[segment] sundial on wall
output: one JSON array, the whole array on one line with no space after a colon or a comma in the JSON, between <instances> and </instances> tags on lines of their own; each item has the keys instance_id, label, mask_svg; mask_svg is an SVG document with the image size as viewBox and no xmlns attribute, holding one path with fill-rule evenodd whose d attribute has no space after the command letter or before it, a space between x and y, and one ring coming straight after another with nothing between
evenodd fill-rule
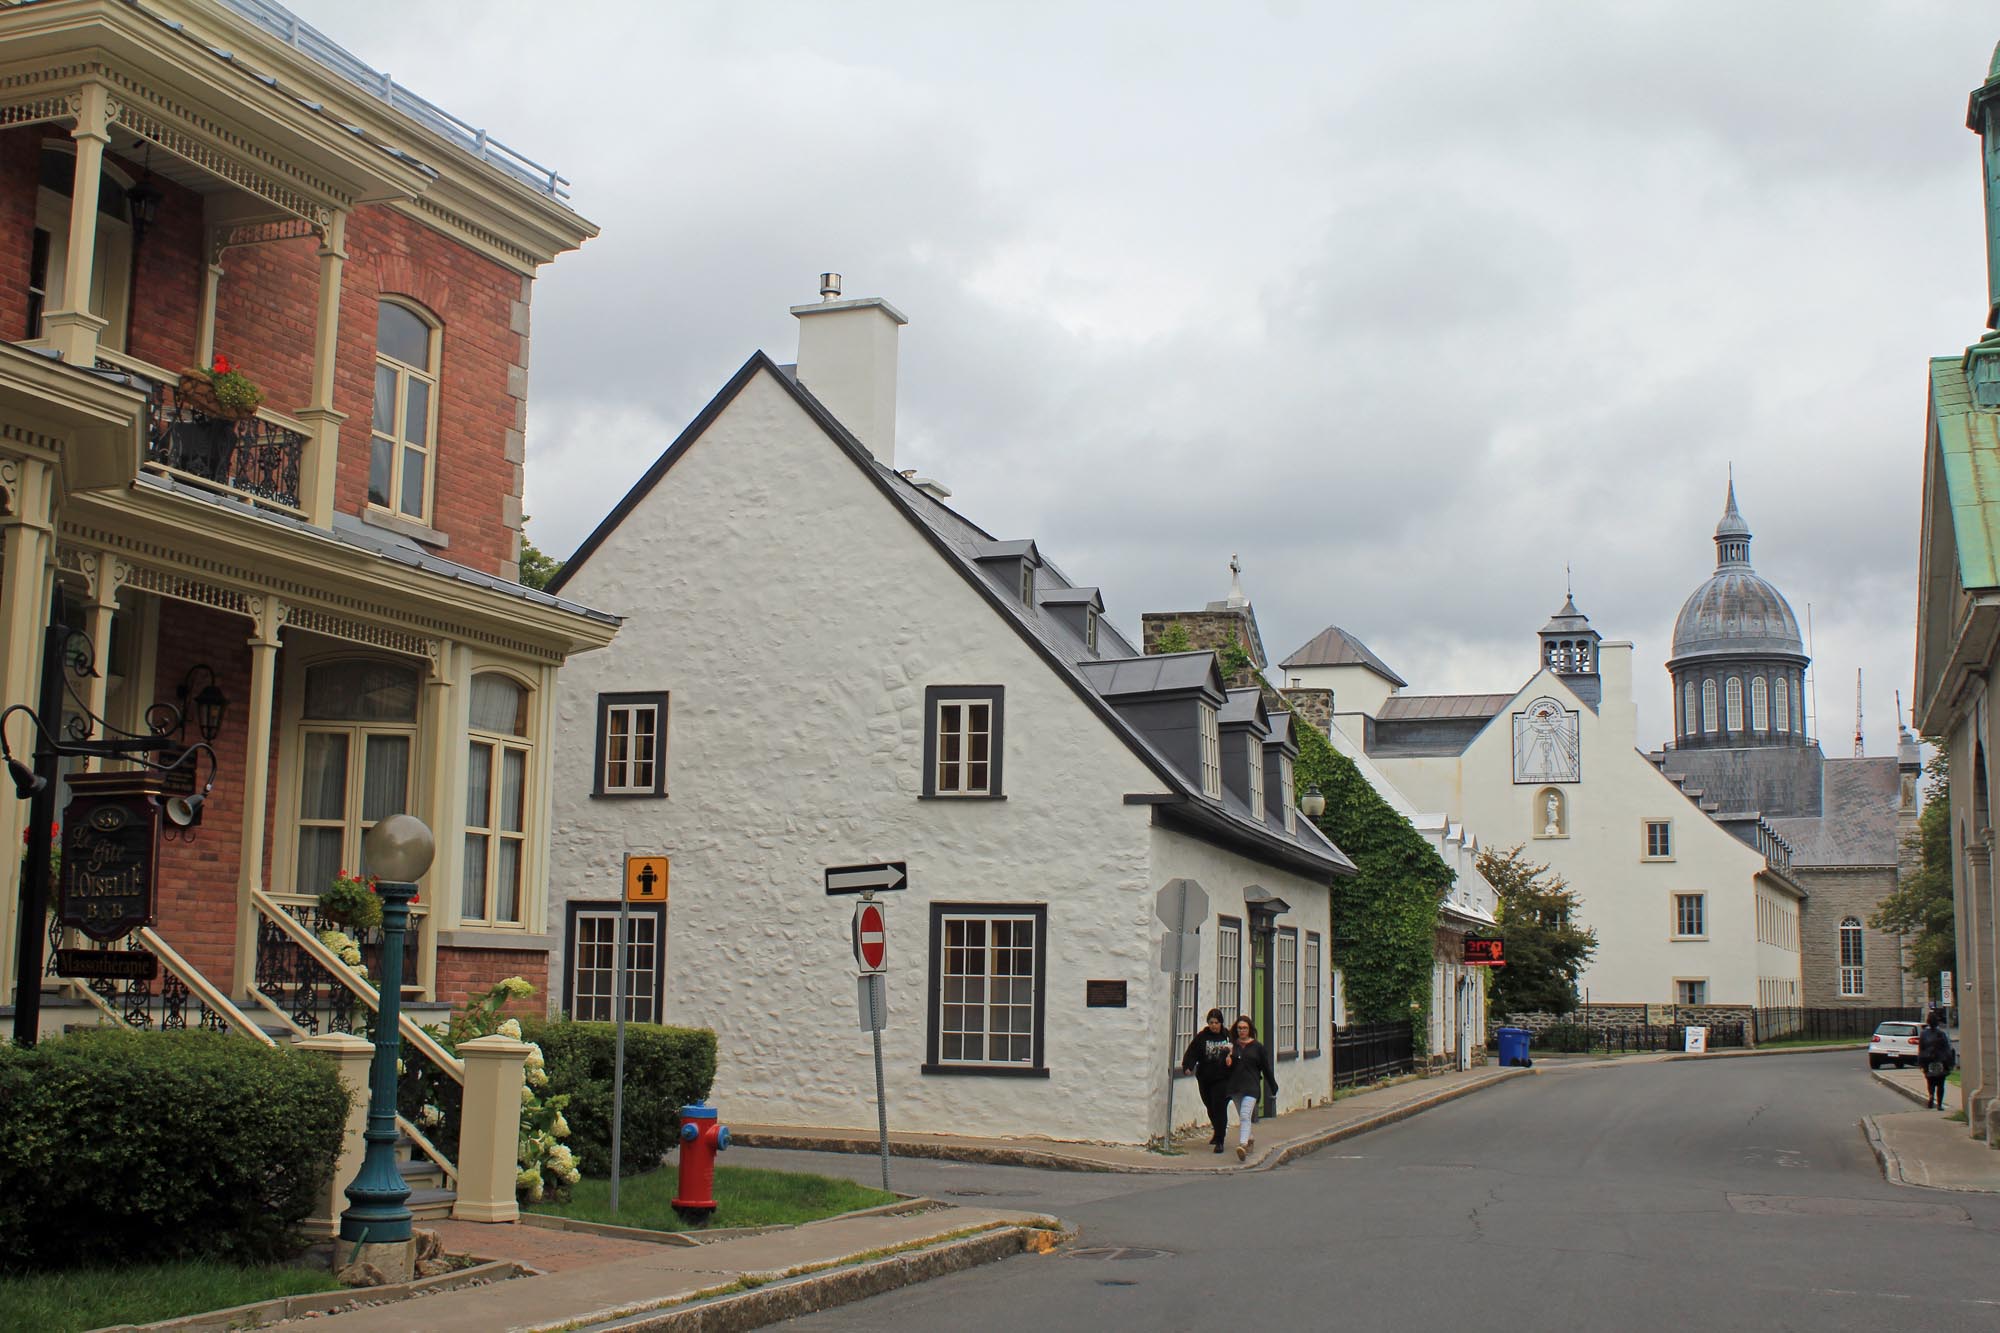
<instances>
[{"instance_id":1,"label":"sundial on wall","mask_svg":"<svg viewBox=\"0 0 2000 1333\"><path fill-rule=\"evenodd\" d=\"M1518 784L1573 783L1580 781L1579 713L1565 708L1555 697L1543 696L1533 700L1521 711L1513 714L1513 740L1514 782Z\"/></svg>"}]
</instances>

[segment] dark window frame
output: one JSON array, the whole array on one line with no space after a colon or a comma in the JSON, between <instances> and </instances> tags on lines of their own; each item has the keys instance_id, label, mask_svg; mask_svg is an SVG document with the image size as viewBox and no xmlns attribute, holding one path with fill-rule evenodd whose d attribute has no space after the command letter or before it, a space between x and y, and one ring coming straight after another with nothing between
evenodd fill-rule
<instances>
[{"instance_id":1,"label":"dark window frame","mask_svg":"<svg viewBox=\"0 0 2000 1333\"><path fill-rule=\"evenodd\" d=\"M1303 936L1299 961L1300 985L1300 1009L1301 1045L1304 1046L1305 1034L1306 997L1309 993L1314 997L1313 1018L1310 1034L1311 1045L1303 1050L1304 1058L1315 1058L1324 1054L1320 1032L1323 1025L1327 1006L1321 992L1325 985L1327 969L1324 937L1320 932L1308 930ZM1311 952L1317 960L1315 969L1318 975L1308 982L1307 945L1313 946Z\"/></svg>"},{"instance_id":2,"label":"dark window frame","mask_svg":"<svg viewBox=\"0 0 2000 1333\"><path fill-rule=\"evenodd\" d=\"M1000 685L931 685L924 689L924 730L922 792L919 799L947 801L985 801L1006 799L1004 785L1005 687ZM988 790L982 793L939 792L936 787L937 775L936 769L938 744L937 715L939 703L948 701L983 702L990 706Z\"/></svg>"},{"instance_id":3,"label":"dark window frame","mask_svg":"<svg viewBox=\"0 0 2000 1333\"><path fill-rule=\"evenodd\" d=\"M562 993L562 1011L566 1018L573 1015L577 924L579 917L587 913L616 915L620 906L619 900L571 900L565 904ZM632 904L629 910L632 917L649 916L655 918L654 1000L658 1015L654 1022L662 1025L665 1021L664 966L666 954L666 904ZM631 997L628 991L627 1000L629 1006Z\"/></svg>"},{"instance_id":4,"label":"dark window frame","mask_svg":"<svg viewBox=\"0 0 2000 1333\"><path fill-rule=\"evenodd\" d=\"M1270 964L1272 983L1271 1037L1276 1060L1280 1062L1300 1058L1301 1036L1299 1029L1301 1010L1299 991L1302 970L1301 935L1299 926L1279 926L1273 931ZM1282 1047L1283 1019L1283 996L1280 992L1282 967L1282 940L1291 939L1293 976L1291 988L1293 1030L1291 1048L1287 1050Z\"/></svg>"},{"instance_id":5,"label":"dark window frame","mask_svg":"<svg viewBox=\"0 0 2000 1333\"><path fill-rule=\"evenodd\" d=\"M929 908L925 1061L920 1067L921 1075L1049 1078L1050 1072L1045 1063L1048 920L1048 908L1046 903L932 902ZM1031 918L1035 924L1034 964L1036 969L1033 1006L1034 1022L1031 1064L1027 1066L1008 1064L944 1064L939 1059L940 1042L939 1019L943 957L942 926L946 916L1010 916Z\"/></svg>"},{"instance_id":6,"label":"dark window frame","mask_svg":"<svg viewBox=\"0 0 2000 1333\"><path fill-rule=\"evenodd\" d=\"M593 799L662 799L667 797L667 728L670 715L670 691L648 691L599 693L597 699L591 794ZM605 791L604 786L604 763L609 711L611 707L653 704L656 709L654 783L651 791Z\"/></svg>"}]
</instances>

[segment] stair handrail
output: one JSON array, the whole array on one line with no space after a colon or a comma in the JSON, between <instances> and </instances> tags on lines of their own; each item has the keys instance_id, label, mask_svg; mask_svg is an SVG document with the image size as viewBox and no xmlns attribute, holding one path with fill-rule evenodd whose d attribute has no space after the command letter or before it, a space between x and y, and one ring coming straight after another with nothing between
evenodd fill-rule
<instances>
[{"instance_id":1,"label":"stair handrail","mask_svg":"<svg viewBox=\"0 0 2000 1333\"><path fill-rule=\"evenodd\" d=\"M276 1041L253 1022L218 988L183 958L150 926L142 926L136 932L139 939L156 958L211 1010L221 1013L233 1028L269 1047L277 1047Z\"/></svg>"},{"instance_id":2,"label":"stair handrail","mask_svg":"<svg viewBox=\"0 0 2000 1333\"><path fill-rule=\"evenodd\" d=\"M306 926L263 890L252 888L251 894L253 905L317 963L372 1010L380 1012L379 995L375 987L346 964ZM464 1063L442 1047L434 1037L406 1013L399 1013L398 1029L403 1039L462 1085L465 1079Z\"/></svg>"}]
</instances>

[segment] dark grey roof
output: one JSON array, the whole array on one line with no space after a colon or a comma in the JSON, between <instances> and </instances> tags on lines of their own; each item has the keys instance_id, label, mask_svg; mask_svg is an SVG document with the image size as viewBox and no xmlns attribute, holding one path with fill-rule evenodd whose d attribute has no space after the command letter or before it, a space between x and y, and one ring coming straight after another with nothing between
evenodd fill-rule
<instances>
[{"instance_id":1,"label":"dark grey roof","mask_svg":"<svg viewBox=\"0 0 2000 1333\"><path fill-rule=\"evenodd\" d=\"M1376 716L1381 721L1425 720L1447 718L1490 718L1500 713L1514 697L1514 693L1494 694L1426 695L1393 695L1384 702Z\"/></svg>"},{"instance_id":2,"label":"dark grey roof","mask_svg":"<svg viewBox=\"0 0 2000 1333\"><path fill-rule=\"evenodd\" d=\"M1267 721L1270 731L1267 743L1296 747L1296 738L1293 732L1293 714L1288 711L1267 712Z\"/></svg>"},{"instance_id":3,"label":"dark grey roof","mask_svg":"<svg viewBox=\"0 0 2000 1333\"><path fill-rule=\"evenodd\" d=\"M970 551L972 558L980 560L1019 559L1024 558L1039 562L1041 558L1034 542L1030 539L1000 541L986 539L971 543Z\"/></svg>"},{"instance_id":4,"label":"dark grey roof","mask_svg":"<svg viewBox=\"0 0 2000 1333\"><path fill-rule=\"evenodd\" d=\"M1261 691L1253 688L1228 691L1224 703L1218 711L1218 725L1223 726L1262 726L1264 731L1268 732L1268 714L1263 703Z\"/></svg>"},{"instance_id":5,"label":"dark grey roof","mask_svg":"<svg viewBox=\"0 0 2000 1333\"><path fill-rule=\"evenodd\" d=\"M1078 587L1063 587L1042 589L1037 592L1038 600L1047 605L1089 605L1102 612L1103 603L1099 588L1088 586Z\"/></svg>"},{"instance_id":6,"label":"dark grey roof","mask_svg":"<svg viewBox=\"0 0 2000 1333\"><path fill-rule=\"evenodd\" d=\"M1112 698L1135 694L1154 694L1204 690L1224 696L1214 655L1210 650L1184 653L1144 656L1134 655L1119 659L1079 660L1078 669L1101 696Z\"/></svg>"},{"instance_id":7,"label":"dark grey roof","mask_svg":"<svg viewBox=\"0 0 2000 1333\"><path fill-rule=\"evenodd\" d=\"M613 625L621 624L623 618L437 557L407 538L363 524L352 515L335 512L330 538L396 563L529 602ZM136 484L186 497L249 518L325 538L329 533L302 520L166 477L141 472Z\"/></svg>"},{"instance_id":8,"label":"dark grey roof","mask_svg":"<svg viewBox=\"0 0 2000 1333\"><path fill-rule=\"evenodd\" d=\"M1703 658L1774 655L1805 660L1806 656L1798 622L1782 592L1752 569L1749 557L1750 532L1737 507L1731 480L1724 514L1714 533L1719 558L1715 572L1689 595L1677 618L1673 634L1670 665Z\"/></svg>"},{"instance_id":9,"label":"dark grey roof","mask_svg":"<svg viewBox=\"0 0 2000 1333\"><path fill-rule=\"evenodd\" d=\"M1541 634L1551 634L1574 633L1590 629L1588 619L1576 606L1572 594L1566 596L1565 604L1542 629Z\"/></svg>"},{"instance_id":10,"label":"dark grey roof","mask_svg":"<svg viewBox=\"0 0 2000 1333\"><path fill-rule=\"evenodd\" d=\"M1831 758L1824 761L1823 817L1771 818L1767 821L1794 848L1792 862L1796 869L1893 866L1898 860L1899 768L1894 756Z\"/></svg>"},{"instance_id":11,"label":"dark grey roof","mask_svg":"<svg viewBox=\"0 0 2000 1333\"><path fill-rule=\"evenodd\" d=\"M1280 663L1281 668L1317 666L1361 665L1370 669L1400 689L1408 684L1359 639L1338 626L1329 626Z\"/></svg>"}]
</instances>

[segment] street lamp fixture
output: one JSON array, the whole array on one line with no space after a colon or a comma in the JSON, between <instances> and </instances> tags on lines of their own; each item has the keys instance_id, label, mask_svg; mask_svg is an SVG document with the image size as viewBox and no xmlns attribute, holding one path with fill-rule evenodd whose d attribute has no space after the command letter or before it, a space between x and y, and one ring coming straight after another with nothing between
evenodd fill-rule
<instances>
[{"instance_id":1,"label":"street lamp fixture","mask_svg":"<svg viewBox=\"0 0 2000 1333\"><path fill-rule=\"evenodd\" d=\"M1324 814L1326 807L1326 799L1317 785L1313 783L1300 798L1300 809L1310 819L1317 819Z\"/></svg>"},{"instance_id":2,"label":"street lamp fixture","mask_svg":"<svg viewBox=\"0 0 2000 1333\"><path fill-rule=\"evenodd\" d=\"M192 717L203 740L212 743L220 733L224 717L230 702L218 687L215 674L211 667L204 663L192 666L176 690L176 697L179 708L181 733L184 738L187 723ZM197 675L205 675L206 683L197 693L193 687Z\"/></svg>"},{"instance_id":3,"label":"street lamp fixture","mask_svg":"<svg viewBox=\"0 0 2000 1333\"><path fill-rule=\"evenodd\" d=\"M412 1216L407 1207L408 1189L394 1155L397 1141L396 1101L401 985L409 905L417 893L417 882L431 865L435 848L433 833L421 820L404 813L382 819L364 836L365 869L377 878L376 891L382 906L382 946L375 1046L369 1077L369 1101L363 1165L346 1191L349 1203L339 1222L341 1240L357 1244L403 1244L412 1239Z\"/></svg>"}]
</instances>

